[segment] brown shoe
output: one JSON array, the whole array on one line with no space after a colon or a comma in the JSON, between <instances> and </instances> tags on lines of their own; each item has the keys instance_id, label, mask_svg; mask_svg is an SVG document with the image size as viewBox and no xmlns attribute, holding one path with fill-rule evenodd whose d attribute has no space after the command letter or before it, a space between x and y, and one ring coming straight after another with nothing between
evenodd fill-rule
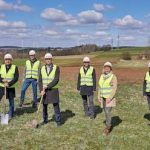
<instances>
[{"instance_id":1,"label":"brown shoe","mask_svg":"<svg viewBox=\"0 0 150 150\"><path fill-rule=\"evenodd\" d=\"M112 128L111 127L107 127L103 130L103 134L106 136L108 136L110 133Z\"/></svg>"}]
</instances>

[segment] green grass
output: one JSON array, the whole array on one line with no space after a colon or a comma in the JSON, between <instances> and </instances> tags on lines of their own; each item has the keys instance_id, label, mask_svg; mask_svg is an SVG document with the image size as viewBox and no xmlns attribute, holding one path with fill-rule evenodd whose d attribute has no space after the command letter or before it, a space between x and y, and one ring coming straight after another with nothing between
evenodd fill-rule
<instances>
[{"instance_id":1,"label":"green grass","mask_svg":"<svg viewBox=\"0 0 150 150\"><path fill-rule=\"evenodd\" d=\"M95 120L90 120L89 118L85 118L83 114L82 101L80 96L75 89L75 82L72 82L67 85L67 81L62 81L60 90L61 104L60 103L62 114L64 124L61 127L57 128L52 116L53 116L53 110L51 104L49 107L49 116L50 122L44 126L40 126L38 129L28 128L25 123L31 122L35 118L36 114L32 109L28 108L21 111L18 110L16 115L14 119L10 122L8 126L0 126L0 150L11 149L27 149L40 150L38 149L51 150L56 149L61 150L65 149L66 150L94 150L104 149L113 150L130 150L135 148L135 146L137 150L148 150L150 147L149 139L150 137L149 127L147 124L148 120L144 118L144 115L148 113L147 104L145 100L143 99L141 91L142 88L141 85L130 85L132 84L119 85L118 90L117 97L117 107L113 109L112 113L113 117L113 123L115 126L110 136L106 137L102 135L102 131L105 127L104 123L105 117L99 106L95 96L95 109L97 113L97 116ZM39 121L42 122L42 113L40 113L40 117ZM26 102L30 102L30 100L26 98ZM18 98L16 104L16 106L18 102ZM27 106L30 107L30 105Z\"/></svg>"},{"instance_id":2,"label":"green grass","mask_svg":"<svg viewBox=\"0 0 150 150\"><path fill-rule=\"evenodd\" d=\"M117 100L117 107L113 109L112 114L113 118L113 122L114 128L110 136L106 137L102 135L102 131L105 126L104 122L105 120L105 116L98 104L96 94L95 97L95 109L97 116L95 120L90 120L89 118L85 118L84 116L81 98L79 94L76 90L76 75L73 81L68 80L66 76L60 81L60 97L61 101L60 105L62 114L63 125L59 128L57 128L53 118L53 109L51 105L49 105L49 118L50 122L46 126L41 126L37 129L32 128L28 127L33 119L37 116L35 111L30 108L31 104L25 106L27 107L21 110L19 109L16 110L16 115L14 119L10 122L8 126L4 126L0 125L0 150L5 150L9 149L16 150L83 150L131 150L135 149L140 150L150 150L150 145L149 141L150 137L150 128L147 124L150 120L150 113L148 109L146 100L142 96L142 85L134 84L119 84L116 98ZM113 52L103 53L101 52L91 53L92 59L94 62L99 64L101 60L103 61L112 60L116 61L115 67L123 68L128 66L129 67L144 67L146 63L144 60L141 65L141 61L118 62L121 53L126 50L118 51L117 50ZM82 56L77 56L69 58L68 57L57 58L53 61L57 64L61 66L79 66L82 62ZM17 86L17 96L15 104L17 108L19 101L20 91L22 85L21 80ZM31 88L28 89L26 96L26 103L30 103L32 98ZM17 59L13 62L21 68L24 64L26 59ZM142 52L141 48L132 50L132 55L134 56L139 53ZM39 119L39 122L42 122L42 109L41 107Z\"/></svg>"}]
</instances>

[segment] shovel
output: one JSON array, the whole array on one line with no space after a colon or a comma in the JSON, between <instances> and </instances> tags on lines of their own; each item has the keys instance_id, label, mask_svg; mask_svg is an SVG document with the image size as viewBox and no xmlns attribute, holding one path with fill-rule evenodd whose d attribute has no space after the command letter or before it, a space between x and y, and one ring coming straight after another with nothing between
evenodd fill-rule
<instances>
[{"instance_id":1,"label":"shovel","mask_svg":"<svg viewBox=\"0 0 150 150\"><path fill-rule=\"evenodd\" d=\"M34 128L38 128L39 123L38 125L39 112L43 98L43 96L42 94L40 101L37 112L36 113L37 118L32 121L32 127Z\"/></svg>"},{"instance_id":2,"label":"shovel","mask_svg":"<svg viewBox=\"0 0 150 150\"><path fill-rule=\"evenodd\" d=\"M1 113L1 124L4 125L8 125L9 117L8 113L7 115L6 112L6 87L5 87L4 100L2 100L3 104L3 113Z\"/></svg>"}]
</instances>

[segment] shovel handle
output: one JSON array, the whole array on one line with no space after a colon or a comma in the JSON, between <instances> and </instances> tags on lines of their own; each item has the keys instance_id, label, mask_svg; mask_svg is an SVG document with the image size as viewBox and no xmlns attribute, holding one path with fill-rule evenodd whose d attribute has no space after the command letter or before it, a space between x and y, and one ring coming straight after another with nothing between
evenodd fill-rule
<instances>
[{"instance_id":1,"label":"shovel handle","mask_svg":"<svg viewBox=\"0 0 150 150\"><path fill-rule=\"evenodd\" d=\"M3 103L4 115L6 112L6 87L4 87L4 98Z\"/></svg>"},{"instance_id":2,"label":"shovel handle","mask_svg":"<svg viewBox=\"0 0 150 150\"><path fill-rule=\"evenodd\" d=\"M42 95L40 101L37 112L38 115L40 108L43 98L44 95Z\"/></svg>"}]
</instances>

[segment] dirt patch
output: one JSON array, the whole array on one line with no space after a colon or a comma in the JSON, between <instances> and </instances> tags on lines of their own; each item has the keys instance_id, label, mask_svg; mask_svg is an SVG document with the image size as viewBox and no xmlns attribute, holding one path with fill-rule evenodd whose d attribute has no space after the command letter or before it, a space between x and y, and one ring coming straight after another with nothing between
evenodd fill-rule
<instances>
[{"instance_id":1,"label":"dirt patch","mask_svg":"<svg viewBox=\"0 0 150 150\"><path fill-rule=\"evenodd\" d=\"M118 79L118 82L121 83L142 83L145 75L146 69L132 68L134 69L130 68L117 68L119 69L114 69L113 71L116 75ZM79 71L80 67L61 67L61 79L64 80L75 80L76 82L77 78ZM98 79L99 79L100 74L102 70L102 68L100 68L96 67L97 80Z\"/></svg>"}]
</instances>

